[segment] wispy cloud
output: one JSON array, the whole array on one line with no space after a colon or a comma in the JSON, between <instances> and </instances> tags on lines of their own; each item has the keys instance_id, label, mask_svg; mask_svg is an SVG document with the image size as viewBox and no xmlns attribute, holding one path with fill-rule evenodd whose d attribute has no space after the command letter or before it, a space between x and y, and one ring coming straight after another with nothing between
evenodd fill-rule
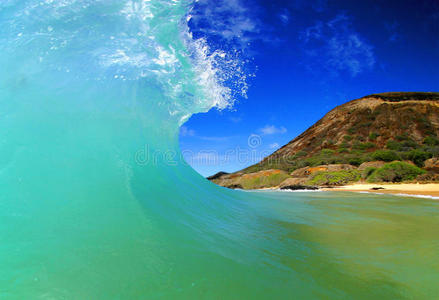
<instances>
[{"instance_id":1,"label":"wispy cloud","mask_svg":"<svg viewBox=\"0 0 439 300\"><path fill-rule=\"evenodd\" d=\"M229 118L231 122L236 123L238 123L242 121L242 118L240 117L231 117Z\"/></svg>"},{"instance_id":2,"label":"wispy cloud","mask_svg":"<svg viewBox=\"0 0 439 300\"><path fill-rule=\"evenodd\" d=\"M196 137L202 140L214 142L224 142L229 140L233 137L229 136L198 136Z\"/></svg>"},{"instance_id":3,"label":"wispy cloud","mask_svg":"<svg viewBox=\"0 0 439 300\"><path fill-rule=\"evenodd\" d=\"M282 127L277 127L274 125L267 125L265 126L258 131L263 135L264 135L283 134L287 132L287 130L285 127L281 126Z\"/></svg>"},{"instance_id":4,"label":"wispy cloud","mask_svg":"<svg viewBox=\"0 0 439 300\"><path fill-rule=\"evenodd\" d=\"M193 29L197 34L208 36L213 36L229 43L237 44L242 48L246 48L253 39L260 31L260 27L257 18L254 17L252 11L245 6L242 0L200 0L195 3L195 7L193 11L191 20Z\"/></svg>"},{"instance_id":5,"label":"wispy cloud","mask_svg":"<svg viewBox=\"0 0 439 300\"><path fill-rule=\"evenodd\" d=\"M273 143L269 145L269 148L272 149L276 149L280 147L281 146L277 143Z\"/></svg>"},{"instance_id":6,"label":"wispy cloud","mask_svg":"<svg viewBox=\"0 0 439 300\"><path fill-rule=\"evenodd\" d=\"M186 137L190 137L195 136L195 131L192 129L190 129L186 126L181 126L180 131L180 136Z\"/></svg>"},{"instance_id":7,"label":"wispy cloud","mask_svg":"<svg viewBox=\"0 0 439 300\"><path fill-rule=\"evenodd\" d=\"M285 25L287 25L290 21L291 16L288 10L286 9L284 9L278 16L281 22Z\"/></svg>"},{"instance_id":8,"label":"wispy cloud","mask_svg":"<svg viewBox=\"0 0 439 300\"><path fill-rule=\"evenodd\" d=\"M321 65L329 72L334 75L338 75L342 72L347 72L353 77L365 71L373 68L376 61L372 45L371 45L354 29L350 18L344 14L339 14L333 19L327 22L317 21L314 25L307 28L301 33L300 37L304 44L304 50L306 55L310 56L317 65Z\"/></svg>"}]
</instances>

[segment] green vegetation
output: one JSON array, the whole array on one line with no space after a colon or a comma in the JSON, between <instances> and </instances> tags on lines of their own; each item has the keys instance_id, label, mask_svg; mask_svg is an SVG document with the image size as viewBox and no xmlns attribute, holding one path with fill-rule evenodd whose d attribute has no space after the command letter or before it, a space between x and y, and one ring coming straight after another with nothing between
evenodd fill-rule
<instances>
[{"instance_id":1,"label":"green vegetation","mask_svg":"<svg viewBox=\"0 0 439 300\"><path fill-rule=\"evenodd\" d=\"M343 137L346 142L348 142L352 140L352 136L348 135L346 135Z\"/></svg>"},{"instance_id":2,"label":"green vegetation","mask_svg":"<svg viewBox=\"0 0 439 300\"><path fill-rule=\"evenodd\" d=\"M331 149L322 149L321 151L321 155L325 156L332 155L336 152L335 151Z\"/></svg>"},{"instance_id":3,"label":"green vegetation","mask_svg":"<svg viewBox=\"0 0 439 300\"><path fill-rule=\"evenodd\" d=\"M331 145L322 137L322 142L326 146L318 152L312 152L313 149L306 148L299 151L294 155L287 157L279 157L271 159L267 159L260 163L249 167L242 172L249 173L270 169L280 169L288 172L292 172L297 169L309 166L312 167L320 165L337 164L349 164L358 166L365 162L372 161L382 161L386 162L401 161L410 161L419 167L423 167L426 160L432 157L439 157L439 140L435 135L427 136L422 142L418 144L407 134L397 135L392 139L387 139L384 149L369 140L377 138L378 133L372 132L365 136L358 135L346 135L335 145Z\"/></svg>"},{"instance_id":4,"label":"green vegetation","mask_svg":"<svg viewBox=\"0 0 439 300\"><path fill-rule=\"evenodd\" d=\"M398 154L394 151L386 150L378 150L371 154L373 160L377 160L382 161L389 162L397 160L400 160L400 158Z\"/></svg>"},{"instance_id":5,"label":"green vegetation","mask_svg":"<svg viewBox=\"0 0 439 300\"><path fill-rule=\"evenodd\" d=\"M430 146L434 146L439 145L439 139L435 138L437 137L431 136L429 136L424 139L423 144Z\"/></svg>"},{"instance_id":6,"label":"green vegetation","mask_svg":"<svg viewBox=\"0 0 439 300\"><path fill-rule=\"evenodd\" d=\"M377 137L381 135L375 132L373 132L369 134L369 140L373 141L376 140Z\"/></svg>"},{"instance_id":7,"label":"green vegetation","mask_svg":"<svg viewBox=\"0 0 439 300\"><path fill-rule=\"evenodd\" d=\"M370 182L399 182L403 181L412 180L416 178L417 176L425 173L425 171L419 168L408 163L402 162L393 162L384 165L384 166L371 172L367 179Z\"/></svg>"},{"instance_id":8,"label":"green vegetation","mask_svg":"<svg viewBox=\"0 0 439 300\"><path fill-rule=\"evenodd\" d=\"M283 173L279 173L277 174L273 174L266 176L261 176L247 179L245 178L241 178L239 182L240 185L245 189L257 189L261 188L268 187L278 186L281 182L290 177L288 174Z\"/></svg>"},{"instance_id":9,"label":"green vegetation","mask_svg":"<svg viewBox=\"0 0 439 300\"><path fill-rule=\"evenodd\" d=\"M319 186L326 185L344 185L350 182L354 182L360 180L361 176L360 172L356 170L341 170L343 171L325 172L318 172L311 176L313 177L306 184Z\"/></svg>"},{"instance_id":10,"label":"green vegetation","mask_svg":"<svg viewBox=\"0 0 439 300\"><path fill-rule=\"evenodd\" d=\"M423 167L424 165L424 161L432 157L433 155L432 153L416 149L403 154L402 157L407 160L409 160L413 162L419 167Z\"/></svg>"},{"instance_id":11,"label":"green vegetation","mask_svg":"<svg viewBox=\"0 0 439 300\"><path fill-rule=\"evenodd\" d=\"M361 175L362 178L365 179L367 178L377 170L377 168L375 167L368 167L364 170L363 171Z\"/></svg>"},{"instance_id":12,"label":"green vegetation","mask_svg":"<svg viewBox=\"0 0 439 300\"><path fill-rule=\"evenodd\" d=\"M371 142L367 142L363 143L356 143L353 145L353 149L362 150L364 150L376 148L376 144L375 144Z\"/></svg>"}]
</instances>

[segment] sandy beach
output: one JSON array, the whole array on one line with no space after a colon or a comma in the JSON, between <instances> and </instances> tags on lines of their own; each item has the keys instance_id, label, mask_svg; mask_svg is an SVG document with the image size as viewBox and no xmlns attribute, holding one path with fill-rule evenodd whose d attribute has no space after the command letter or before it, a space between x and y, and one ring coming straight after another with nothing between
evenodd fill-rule
<instances>
[{"instance_id":1,"label":"sandy beach","mask_svg":"<svg viewBox=\"0 0 439 300\"><path fill-rule=\"evenodd\" d=\"M379 193L398 194L404 194L411 195L424 196L439 197L439 184L435 183L428 183L424 184L418 183L403 183L399 184L355 184L343 186L332 188L326 188L321 190L330 191L340 191L363 192Z\"/></svg>"}]
</instances>

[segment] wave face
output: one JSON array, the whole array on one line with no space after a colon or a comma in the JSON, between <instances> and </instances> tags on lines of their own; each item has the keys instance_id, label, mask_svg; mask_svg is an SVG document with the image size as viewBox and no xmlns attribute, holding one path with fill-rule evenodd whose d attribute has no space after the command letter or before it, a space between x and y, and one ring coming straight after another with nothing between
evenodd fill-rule
<instances>
[{"instance_id":1,"label":"wave face","mask_svg":"<svg viewBox=\"0 0 439 300\"><path fill-rule=\"evenodd\" d=\"M0 3L0 262L0 299L139 299L170 298L204 299L329 298L352 297L397 298L414 295L426 298L437 290L437 275L430 266L438 261L438 237L434 229L439 225L437 202L400 200L384 196L317 193L259 193L233 192L210 184L182 161L178 145L178 127L193 114L206 111L213 107L224 108L231 105L235 94L244 94L246 90L245 77L234 54L210 49L205 40L193 38L187 25L192 3L185 1L144 0L140 1L86 0L7 0ZM227 86L232 79L237 84L232 88Z\"/></svg>"}]
</instances>

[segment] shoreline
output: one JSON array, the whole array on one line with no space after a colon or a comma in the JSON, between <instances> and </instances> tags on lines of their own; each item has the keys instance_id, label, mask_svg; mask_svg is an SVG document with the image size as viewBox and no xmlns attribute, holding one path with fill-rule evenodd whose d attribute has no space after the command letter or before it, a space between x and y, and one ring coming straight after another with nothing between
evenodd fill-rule
<instances>
[{"instance_id":1,"label":"shoreline","mask_svg":"<svg viewBox=\"0 0 439 300\"><path fill-rule=\"evenodd\" d=\"M386 183L382 184L364 184L360 183L358 184L354 184L330 188L322 188L319 190L326 191L332 191L337 192L341 191L348 192L353 192L383 194L389 194L403 196L415 196L426 197L430 198L439 199L439 183L424 183L426 184L418 183L396 183L390 184ZM381 188L376 190L372 188Z\"/></svg>"}]
</instances>

